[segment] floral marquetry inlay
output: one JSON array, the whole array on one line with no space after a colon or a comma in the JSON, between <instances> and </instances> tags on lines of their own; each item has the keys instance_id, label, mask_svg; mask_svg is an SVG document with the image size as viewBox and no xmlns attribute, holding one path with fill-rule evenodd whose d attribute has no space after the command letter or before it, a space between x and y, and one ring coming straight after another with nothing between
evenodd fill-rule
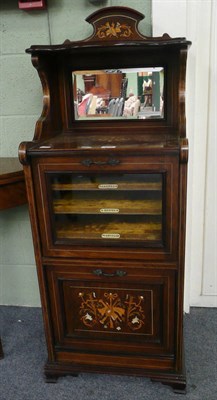
<instances>
[{"instance_id":1,"label":"floral marquetry inlay","mask_svg":"<svg viewBox=\"0 0 217 400\"><path fill-rule=\"evenodd\" d=\"M99 324L106 330L112 330L121 331L127 328L133 331L139 330L145 324L145 318L143 306L144 306L144 296L134 296L126 294L124 299L121 299L117 293L105 292L100 297L94 292L86 293L80 292L79 296L81 300L80 309L81 322L87 327L92 328Z\"/></svg>"},{"instance_id":2,"label":"floral marquetry inlay","mask_svg":"<svg viewBox=\"0 0 217 400\"><path fill-rule=\"evenodd\" d=\"M111 23L108 21L103 25L98 28L96 35L97 36L101 39L106 38L116 37L117 38L123 37L127 38L131 36L132 36L133 32L132 31L131 26L130 26L126 24L122 24L119 22L115 22L117 23L111 22Z\"/></svg>"}]
</instances>

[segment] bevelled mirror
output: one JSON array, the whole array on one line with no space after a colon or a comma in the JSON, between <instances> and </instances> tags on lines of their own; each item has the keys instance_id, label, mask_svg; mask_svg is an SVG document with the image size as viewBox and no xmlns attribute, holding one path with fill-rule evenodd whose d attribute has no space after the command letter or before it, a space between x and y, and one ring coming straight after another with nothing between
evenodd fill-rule
<instances>
[{"instance_id":1,"label":"bevelled mirror","mask_svg":"<svg viewBox=\"0 0 217 400\"><path fill-rule=\"evenodd\" d=\"M72 72L72 78L74 97L75 120L94 119L103 119L160 119L164 118L164 68L160 66L158 67L130 68L124 68L112 70L84 70Z\"/></svg>"}]
</instances>

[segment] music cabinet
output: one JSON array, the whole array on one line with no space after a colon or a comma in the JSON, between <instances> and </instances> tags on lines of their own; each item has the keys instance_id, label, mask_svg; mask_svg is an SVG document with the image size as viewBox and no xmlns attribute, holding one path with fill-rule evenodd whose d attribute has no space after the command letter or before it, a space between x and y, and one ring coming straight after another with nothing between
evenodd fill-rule
<instances>
[{"instance_id":1,"label":"music cabinet","mask_svg":"<svg viewBox=\"0 0 217 400\"><path fill-rule=\"evenodd\" d=\"M33 140L20 144L19 157L24 167L41 299L48 353L48 360L45 365L46 381L54 381L60 376L85 372L124 374L149 377L153 380L172 386L175 391L184 391L186 386L183 357L183 305L186 191L188 147L185 131L185 75L187 51L190 42L183 38L171 38L166 34L159 38L142 36L137 27L144 15L127 7L107 7L92 14L86 19L93 27L93 33L89 38L79 41L65 41L62 45L32 46L26 51L32 55L32 62L40 77L43 89L43 112L37 123Z\"/></svg>"}]
</instances>

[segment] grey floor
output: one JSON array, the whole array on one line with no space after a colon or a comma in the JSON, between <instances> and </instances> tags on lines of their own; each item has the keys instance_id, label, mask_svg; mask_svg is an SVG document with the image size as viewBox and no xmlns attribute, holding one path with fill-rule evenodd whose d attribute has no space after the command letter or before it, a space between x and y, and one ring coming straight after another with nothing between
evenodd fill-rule
<instances>
[{"instance_id":1,"label":"grey floor","mask_svg":"<svg viewBox=\"0 0 217 400\"><path fill-rule=\"evenodd\" d=\"M11 307L0 306L0 313L1 333L5 356L0 362L0 400L32 400L36 399L57 400L141 400L168 400L172 399L195 400L217 400L217 309L192 308L191 313L185 316L185 341L187 378L188 382L186 395L174 394L170 388L159 383L153 383L145 378L88 374L81 374L77 378L69 377L60 378L57 384L49 384L44 382L43 375L43 365L46 359L46 351L42 323L41 310L37 308Z\"/></svg>"}]
</instances>

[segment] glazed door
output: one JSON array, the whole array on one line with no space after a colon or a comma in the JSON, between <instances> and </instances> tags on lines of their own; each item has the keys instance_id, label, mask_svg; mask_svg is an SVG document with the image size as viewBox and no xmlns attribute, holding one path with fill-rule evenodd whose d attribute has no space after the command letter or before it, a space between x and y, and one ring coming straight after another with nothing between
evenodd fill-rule
<instances>
[{"instance_id":1,"label":"glazed door","mask_svg":"<svg viewBox=\"0 0 217 400\"><path fill-rule=\"evenodd\" d=\"M172 238L172 224L177 222L176 214L177 202L173 200L178 196L174 179L174 164L151 163L150 165L144 162L141 166L136 158L133 165L127 162L124 169L117 165L112 168L87 168L82 171L75 170L73 165L63 164L59 165L39 164L41 189L39 194L43 207L39 206L38 211L41 216L41 235L47 234L43 241L45 254L48 250L61 251L75 251L79 248L85 250L88 246L99 248L101 252L116 248L120 249L126 247L128 251L134 248L140 248L147 253L151 248L159 253L170 251L172 242L176 239L175 234Z\"/></svg>"},{"instance_id":2,"label":"glazed door","mask_svg":"<svg viewBox=\"0 0 217 400\"><path fill-rule=\"evenodd\" d=\"M162 192L163 178L162 174L154 173L150 174L146 173L135 174L125 173L105 174L101 173L81 174L74 174L70 172L62 172L64 173L49 174L48 180L48 184L51 189L51 212L53 224L54 238L55 243L69 243L73 244L75 242L86 243L94 241L102 246L110 244L115 246L125 242L130 245L143 246L151 242L152 246L159 245L162 241L163 210L162 197Z\"/></svg>"}]
</instances>

